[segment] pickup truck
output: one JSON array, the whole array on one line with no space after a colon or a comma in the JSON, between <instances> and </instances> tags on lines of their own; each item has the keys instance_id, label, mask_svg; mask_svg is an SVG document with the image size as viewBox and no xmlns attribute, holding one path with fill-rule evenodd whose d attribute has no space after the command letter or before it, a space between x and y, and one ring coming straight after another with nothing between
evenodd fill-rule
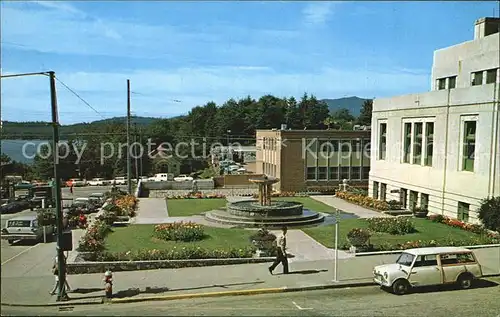
<instances>
[{"instance_id":1,"label":"pickup truck","mask_svg":"<svg viewBox=\"0 0 500 317\"><path fill-rule=\"evenodd\" d=\"M179 182L188 181L192 181L194 180L193 177L191 177L187 175L180 175L176 177L174 177L174 181Z\"/></svg>"},{"instance_id":2,"label":"pickup truck","mask_svg":"<svg viewBox=\"0 0 500 317\"><path fill-rule=\"evenodd\" d=\"M116 185L126 185L127 183L127 179L124 177L115 177L114 181L113 179L113 184Z\"/></svg>"},{"instance_id":3,"label":"pickup truck","mask_svg":"<svg viewBox=\"0 0 500 317\"><path fill-rule=\"evenodd\" d=\"M44 232L43 227L38 224L37 215L35 214L33 215L26 215L13 218L7 221L6 226L2 229L1 234L2 240L8 240L8 243L11 244L18 240L29 240L42 241L44 236ZM45 226L45 234L47 238L52 237L55 231L53 226Z\"/></svg>"}]
</instances>

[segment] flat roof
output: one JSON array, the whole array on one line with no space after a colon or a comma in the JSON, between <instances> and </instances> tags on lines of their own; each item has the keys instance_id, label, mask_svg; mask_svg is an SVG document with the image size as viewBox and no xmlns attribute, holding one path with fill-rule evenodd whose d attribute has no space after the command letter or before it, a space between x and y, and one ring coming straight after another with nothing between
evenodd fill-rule
<instances>
[{"instance_id":1,"label":"flat roof","mask_svg":"<svg viewBox=\"0 0 500 317\"><path fill-rule=\"evenodd\" d=\"M404 250L403 252L409 253L418 256L418 255L435 254L443 253L464 252L469 252L470 250L466 248L462 247L428 247L424 248L417 248Z\"/></svg>"}]
</instances>

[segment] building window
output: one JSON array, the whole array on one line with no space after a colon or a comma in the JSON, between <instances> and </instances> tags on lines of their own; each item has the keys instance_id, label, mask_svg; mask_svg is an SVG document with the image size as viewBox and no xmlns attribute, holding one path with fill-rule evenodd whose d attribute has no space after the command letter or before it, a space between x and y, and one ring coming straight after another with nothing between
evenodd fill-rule
<instances>
[{"instance_id":1,"label":"building window","mask_svg":"<svg viewBox=\"0 0 500 317\"><path fill-rule=\"evenodd\" d=\"M469 211L470 205L466 203L460 202L458 202L458 208L457 219L464 222L468 222L469 218Z\"/></svg>"},{"instance_id":2,"label":"building window","mask_svg":"<svg viewBox=\"0 0 500 317\"><path fill-rule=\"evenodd\" d=\"M424 162L425 167L426 166L432 166L433 154L433 143L434 123L432 122L427 122L426 125L426 138L425 136L426 152Z\"/></svg>"},{"instance_id":3,"label":"building window","mask_svg":"<svg viewBox=\"0 0 500 317\"><path fill-rule=\"evenodd\" d=\"M411 143L411 123L405 123L404 126L404 146L403 161L404 163L408 163L410 162L411 148L410 149Z\"/></svg>"},{"instance_id":4,"label":"building window","mask_svg":"<svg viewBox=\"0 0 500 317\"><path fill-rule=\"evenodd\" d=\"M448 78L448 89L452 89L456 88L456 80L457 76L453 76Z\"/></svg>"},{"instance_id":5,"label":"building window","mask_svg":"<svg viewBox=\"0 0 500 317\"><path fill-rule=\"evenodd\" d=\"M410 191L409 201L410 209L411 210L413 211L417 204L418 196L418 192L412 191Z\"/></svg>"},{"instance_id":6,"label":"building window","mask_svg":"<svg viewBox=\"0 0 500 317\"><path fill-rule=\"evenodd\" d=\"M329 167L329 179L332 180L338 180L339 178L339 168L337 167Z\"/></svg>"},{"instance_id":7,"label":"building window","mask_svg":"<svg viewBox=\"0 0 500 317\"><path fill-rule=\"evenodd\" d=\"M308 167L307 170L307 180L316 180L316 167Z\"/></svg>"},{"instance_id":8,"label":"building window","mask_svg":"<svg viewBox=\"0 0 500 317\"><path fill-rule=\"evenodd\" d=\"M481 71L477 72L472 73L472 86L481 85L482 85L483 77L483 72Z\"/></svg>"},{"instance_id":9,"label":"building window","mask_svg":"<svg viewBox=\"0 0 500 317\"><path fill-rule=\"evenodd\" d=\"M379 129L379 160L385 160L386 158L386 141L387 127L387 123L381 123Z\"/></svg>"},{"instance_id":10,"label":"building window","mask_svg":"<svg viewBox=\"0 0 500 317\"><path fill-rule=\"evenodd\" d=\"M318 179L321 180L327 180L327 167L318 167Z\"/></svg>"},{"instance_id":11,"label":"building window","mask_svg":"<svg viewBox=\"0 0 500 317\"><path fill-rule=\"evenodd\" d=\"M386 201L387 184L381 183L380 186L380 200L382 201Z\"/></svg>"},{"instance_id":12,"label":"building window","mask_svg":"<svg viewBox=\"0 0 500 317\"><path fill-rule=\"evenodd\" d=\"M446 78L442 78L437 80L438 86L438 90L442 90L446 89Z\"/></svg>"},{"instance_id":13,"label":"building window","mask_svg":"<svg viewBox=\"0 0 500 317\"><path fill-rule=\"evenodd\" d=\"M406 209L407 207L407 189L401 188L400 191L400 202L403 209Z\"/></svg>"},{"instance_id":14,"label":"building window","mask_svg":"<svg viewBox=\"0 0 500 317\"><path fill-rule=\"evenodd\" d=\"M486 71L486 84L495 83L497 78L497 69L491 69Z\"/></svg>"},{"instance_id":15,"label":"building window","mask_svg":"<svg viewBox=\"0 0 500 317\"><path fill-rule=\"evenodd\" d=\"M358 180L361 178L361 173L360 169L362 169L358 166L352 166L351 169L351 179Z\"/></svg>"},{"instance_id":16,"label":"building window","mask_svg":"<svg viewBox=\"0 0 500 317\"><path fill-rule=\"evenodd\" d=\"M340 176L340 178L341 180L346 179L350 179L350 174L349 172L350 168L348 167L341 167Z\"/></svg>"},{"instance_id":17,"label":"building window","mask_svg":"<svg viewBox=\"0 0 500 317\"><path fill-rule=\"evenodd\" d=\"M369 177L370 167L368 167L364 166L363 168L362 166L362 172L361 179L366 180L364 179L369 179Z\"/></svg>"},{"instance_id":18,"label":"building window","mask_svg":"<svg viewBox=\"0 0 500 317\"><path fill-rule=\"evenodd\" d=\"M373 197L374 199L378 199L379 197L379 183L374 181L373 184Z\"/></svg>"},{"instance_id":19,"label":"building window","mask_svg":"<svg viewBox=\"0 0 500 317\"><path fill-rule=\"evenodd\" d=\"M429 195L424 193L422 193L421 196L421 200L420 207L424 209L428 209L429 201Z\"/></svg>"},{"instance_id":20,"label":"building window","mask_svg":"<svg viewBox=\"0 0 500 317\"><path fill-rule=\"evenodd\" d=\"M421 164L422 147L423 135L423 123L419 122L415 123L414 127L415 131L414 130L413 150L413 164Z\"/></svg>"},{"instance_id":21,"label":"building window","mask_svg":"<svg viewBox=\"0 0 500 317\"><path fill-rule=\"evenodd\" d=\"M464 124L463 152L463 161L462 170L467 171L474 172L475 148L475 144L476 136L475 138L476 128L476 121L465 121Z\"/></svg>"}]
</instances>

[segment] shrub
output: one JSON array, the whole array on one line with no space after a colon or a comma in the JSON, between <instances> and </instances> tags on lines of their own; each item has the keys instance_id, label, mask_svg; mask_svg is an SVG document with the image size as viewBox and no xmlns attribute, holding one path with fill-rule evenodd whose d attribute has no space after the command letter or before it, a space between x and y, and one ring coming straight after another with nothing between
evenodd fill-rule
<instances>
[{"instance_id":1,"label":"shrub","mask_svg":"<svg viewBox=\"0 0 500 317\"><path fill-rule=\"evenodd\" d=\"M388 203L390 211L391 210L399 210L403 207L402 206L401 202L400 202L396 200L390 200Z\"/></svg>"},{"instance_id":2,"label":"shrub","mask_svg":"<svg viewBox=\"0 0 500 317\"><path fill-rule=\"evenodd\" d=\"M135 211L137 204L138 201L136 197L132 195L126 195L120 197L115 200L115 204L122 210L122 214L119 214L119 216L128 216L132 217L135 216Z\"/></svg>"},{"instance_id":3,"label":"shrub","mask_svg":"<svg viewBox=\"0 0 500 317\"><path fill-rule=\"evenodd\" d=\"M86 232L79 242L78 251L89 252L102 252L105 248L104 238L111 230L110 226L106 224L106 223L102 221L96 220L90 228Z\"/></svg>"},{"instance_id":4,"label":"shrub","mask_svg":"<svg viewBox=\"0 0 500 317\"><path fill-rule=\"evenodd\" d=\"M487 199L482 200L481 205L478 211L478 216L486 228L495 231L500 232L500 196L494 197Z\"/></svg>"},{"instance_id":5,"label":"shrub","mask_svg":"<svg viewBox=\"0 0 500 317\"><path fill-rule=\"evenodd\" d=\"M430 216L427 218L433 222L439 223L443 223L445 218L443 215L439 214L434 214Z\"/></svg>"},{"instance_id":6,"label":"shrub","mask_svg":"<svg viewBox=\"0 0 500 317\"><path fill-rule=\"evenodd\" d=\"M352 228L347 235L348 240L353 246L358 247L365 246L367 243L371 235L369 231L361 228Z\"/></svg>"},{"instance_id":7,"label":"shrub","mask_svg":"<svg viewBox=\"0 0 500 317\"><path fill-rule=\"evenodd\" d=\"M276 239L276 236L265 228L262 228L256 233L250 236L250 240L255 247L260 250L266 253L266 255L273 256L277 254L277 248L275 243Z\"/></svg>"},{"instance_id":8,"label":"shrub","mask_svg":"<svg viewBox=\"0 0 500 317\"><path fill-rule=\"evenodd\" d=\"M111 226L114 222L118 220L118 218L117 214L113 211L105 210L102 214L97 217L97 219L102 221L106 223L107 225Z\"/></svg>"},{"instance_id":9,"label":"shrub","mask_svg":"<svg viewBox=\"0 0 500 317\"><path fill-rule=\"evenodd\" d=\"M174 247L173 248L161 250L141 250L134 252L126 252L114 253L104 252L97 254L95 260L100 261L140 261L163 260L176 260L199 259L213 259L236 258L252 258L256 250L254 246L249 246L245 248L232 248L227 250L215 249L206 249L198 247Z\"/></svg>"},{"instance_id":10,"label":"shrub","mask_svg":"<svg viewBox=\"0 0 500 317\"><path fill-rule=\"evenodd\" d=\"M175 222L173 223L156 225L154 228L154 235L156 238L168 241L177 241L190 242L194 241L201 240L205 237L204 230L203 226L192 222Z\"/></svg>"},{"instance_id":11,"label":"shrub","mask_svg":"<svg viewBox=\"0 0 500 317\"><path fill-rule=\"evenodd\" d=\"M367 219L369 229L376 232L388 233L394 235L402 235L412 233L416 231L415 227L412 221L407 217L378 217L374 218Z\"/></svg>"}]
</instances>

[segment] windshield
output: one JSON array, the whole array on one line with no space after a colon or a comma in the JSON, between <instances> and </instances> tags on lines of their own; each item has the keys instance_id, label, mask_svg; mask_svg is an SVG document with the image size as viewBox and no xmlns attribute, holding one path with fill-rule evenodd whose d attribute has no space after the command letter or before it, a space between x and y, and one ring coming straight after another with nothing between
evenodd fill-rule
<instances>
[{"instance_id":1,"label":"windshield","mask_svg":"<svg viewBox=\"0 0 500 317\"><path fill-rule=\"evenodd\" d=\"M396 263L402 265L407 266L411 266L415 257L414 255L407 253L402 253L397 260Z\"/></svg>"}]
</instances>

